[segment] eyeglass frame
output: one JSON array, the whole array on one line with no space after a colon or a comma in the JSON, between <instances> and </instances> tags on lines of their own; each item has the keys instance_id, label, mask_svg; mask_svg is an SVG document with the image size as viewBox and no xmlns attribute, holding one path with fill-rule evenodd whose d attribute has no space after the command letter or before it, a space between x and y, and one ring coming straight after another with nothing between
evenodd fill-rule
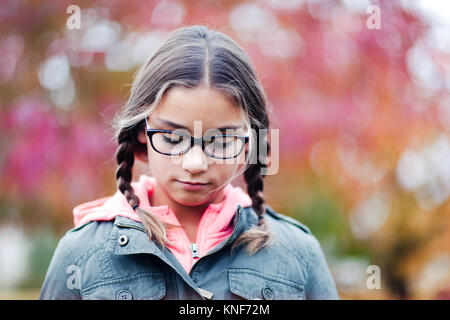
<instances>
[{"instance_id":1,"label":"eyeglass frame","mask_svg":"<svg viewBox=\"0 0 450 320\"><path fill-rule=\"evenodd\" d=\"M230 159L238 157L242 152L246 144L249 140L249 136L243 135L229 135L225 134L219 136L223 137L234 137L239 138L244 140L244 142L241 149L235 156L231 157L216 157L209 154L205 151L205 144L204 137L198 138L193 137L192 135L180 132L179 133L175 132L177 130L155 129L150 129L148 123L147 118L145 118L146 132L147 136L149 137L150 143L152 147L157 153L169 156L181 156L188 153L194 145L201 145L203 152L208 156L212 158L219 159ZM157 133L174 133L190 138L189 148L185 151L178 154L165 153L158 150L154 145L152 140L152 136Z\"/></svg>"}]
</instances>

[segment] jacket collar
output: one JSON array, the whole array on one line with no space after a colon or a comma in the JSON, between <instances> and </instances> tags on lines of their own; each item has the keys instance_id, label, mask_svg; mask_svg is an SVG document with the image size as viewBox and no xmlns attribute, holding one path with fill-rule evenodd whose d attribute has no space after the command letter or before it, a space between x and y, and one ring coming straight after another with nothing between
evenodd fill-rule
<instances>
[{"instance_id":1,"label":"jacket collar","mask_svg":"<svg viewBox=\"0 0 450 320\"><path fill-rule=\"evenodd\" d=\"M163 249L157 245L153 241L149 241L148 236L142 223L123 216L116 216L114 222L114 226L108 242L108 251L114 254L120 255L144 253L158 255L163 261L170 252L167 248ZM234 231L230 238L225 240L216 247L222 247L227 241L227 245L233 242L241 233L250 228L258 222L258 218L257 215L252 207L243 207L238 205L233 221ZM122 236L124 236L120 242Z\"/></svg>"}]
</instances>

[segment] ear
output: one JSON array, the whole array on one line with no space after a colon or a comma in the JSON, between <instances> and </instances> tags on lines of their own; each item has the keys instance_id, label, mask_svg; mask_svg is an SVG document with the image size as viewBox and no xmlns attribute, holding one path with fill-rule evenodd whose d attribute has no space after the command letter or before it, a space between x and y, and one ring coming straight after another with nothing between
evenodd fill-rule
<instances>
[{"instance_id":1,"label":"ear","mask_svg":"<svg viewBox=\"0 0 450 320\"><path fill-rule=\"evenodd\" d=\"M145 144L147 143L147 137L144 131L145 130L140 130L137 135L137 139L140 143Z\"/></svg>"},{"instance_id":2,"label":"ear","mask_svg":"<svg viewBox=\"0 0 450 320\"><path fill-rule=\"evenodd\" d=\"M147 163L148 162L147 145L147 137L144 131L142 130L138 132L137 139L138 143L135 147L135 158L139 160Z\"/></svg>"}]
</instances>

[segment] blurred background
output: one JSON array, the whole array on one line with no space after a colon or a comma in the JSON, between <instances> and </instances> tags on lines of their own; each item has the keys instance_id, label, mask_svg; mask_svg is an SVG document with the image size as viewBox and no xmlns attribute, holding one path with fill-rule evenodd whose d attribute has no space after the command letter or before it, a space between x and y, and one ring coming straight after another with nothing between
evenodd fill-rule
<instances>
[{"instance_id":1,"label":"blurred background","mask_svg":"<svg viewBox=\"0 0 450 320\"><path fill-rule=\"evenodd\" d=\"M368 0L152 1L6 1L0 3L0 299L36 299L57 242L73 224L72 208L80 203L111 195L116 191L114 145L108 122L127 100L133 73L152 53L172 28L200 23L230 35L249 53L274 111L271 128L280 128L280 166L278 174L265 178L266 201L276 210L299 220L308 226L320 241L342 299L450 299L450 2L445 0L376 1ZM81 8L79 29L69 29L71 12L66 11L71 4ZM372 266L379 267L381 284L374 288L367 283L373 272Z\"/></svg>"}]
</instances>

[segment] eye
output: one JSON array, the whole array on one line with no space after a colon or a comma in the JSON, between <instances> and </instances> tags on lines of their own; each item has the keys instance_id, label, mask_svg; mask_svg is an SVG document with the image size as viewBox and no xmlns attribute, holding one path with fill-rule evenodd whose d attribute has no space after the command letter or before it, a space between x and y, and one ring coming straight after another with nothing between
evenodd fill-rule
<instances>
[{"instance_id":1,"label":"eye","mask_svg":"<svg viewBox=\"0 0 450 320\"><path fill-rule=\"evenodd\" d=\"M221 148L225 148L230 146L235 141L236 137L222 136L211 136L206 139L206 143L212 147Z\"/></svg>"},{"instance_id":2,"label":"eye","mask_svg":"<svg viewBox=\"0 0 450 320\"><path fill-rule=\"evenodd\" d=\"M178 144L182 142L183 142L185 137L177 134L171 133L166 133L162 134L163 141L174 145Z\"/></svg>"}]
</instances>

